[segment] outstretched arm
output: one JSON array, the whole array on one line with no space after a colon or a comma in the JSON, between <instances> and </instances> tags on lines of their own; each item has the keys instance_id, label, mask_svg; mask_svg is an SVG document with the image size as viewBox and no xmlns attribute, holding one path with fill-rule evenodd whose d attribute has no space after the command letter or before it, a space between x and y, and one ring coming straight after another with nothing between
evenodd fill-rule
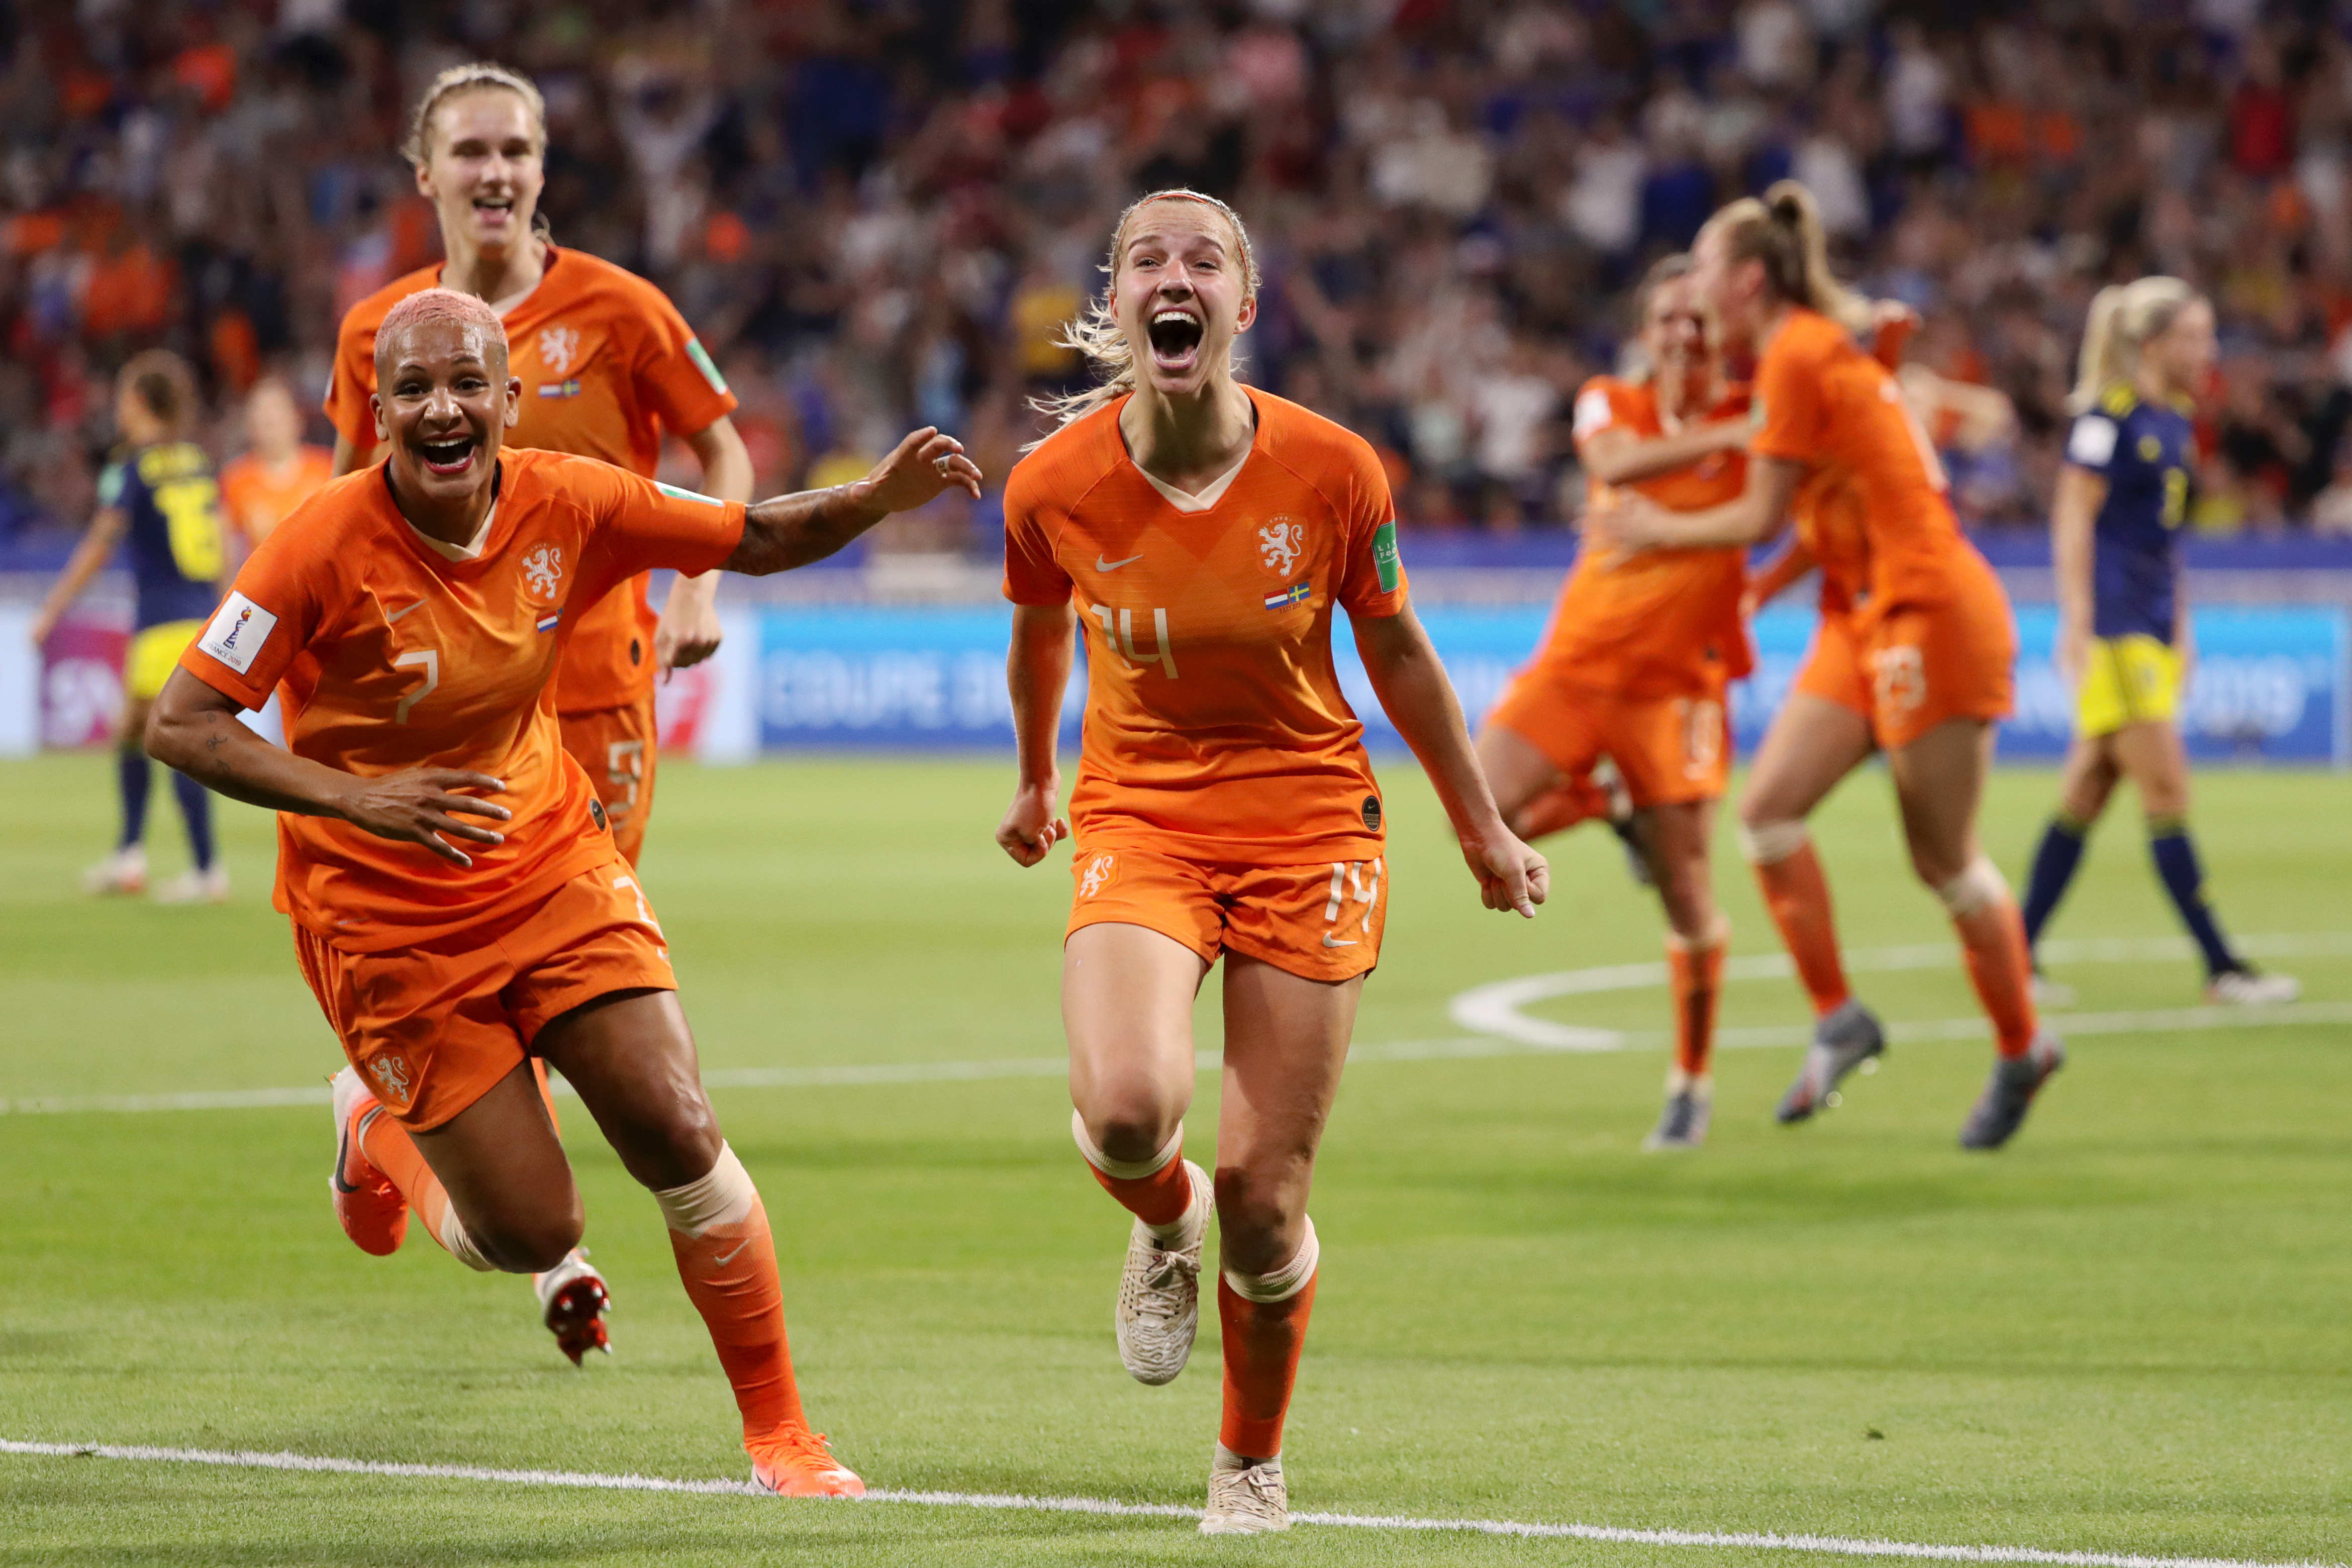
<instances>
[{"instance_id":1,"label":"outstretched arm","mask_svg":"<svg viewBox=\"0 0 2352 1568\"><path fill-rule=\"evenodd\" d=\"M503 822L511 816L507 807L459 790L502 793L506 784L485 773L422 766L376 777L362 777L300 757L265 741L239 721L239 703L184 669L176 668L152 707L144 739L147 754L227 797L281 812L343 820L379 837L417 844L456 866L472 862L448 837L492 845L502 841L502 833L457 819L460 815Z\"/></svg>"},{"instance_id":2,"label":"outstretched arm","mask_svg":"<svg viewBox=\"0 0 2352 1568\"><path fill-rule=\"evenodd\" d=\"M700 663L716 652L723 637L715 605L719 574L715 571L692 577L680 573L674 579L661 611L655 638L656 668L665 679L672 670ZM702 492L722 500L749 502L752 499L753 471L748 448L729 417L723 416L687 438L701 465Z\"/></svg>"},{"instance_id":3,"label":"outstretched arm","mask_svg":"<svg viewBox=\"0 0 2352 1568\"><path fill-rule=\"evenodd\" d=\"M1520 841L1504 823L1475 756L1455 694L1428 636L1409 604L1395 616L1352 618L1358 648L1381 703L1422 764L1451 821L1487 909L1515 910L1529 919L1549 894L1549 867L1544 856Z\"/></svg>"},{"instance_id":4,"label":"outstretched arm","mask_svg":"<svg viewBox=\"0 0 2352 1568\"><path fill-rule=\"evenodd\" d=\"M765 575L803 566L834 554L892 512L919 509L953 485L978 500L982 477L958 441L929 426L911 433L864 479L852 483L754 502L748 510L742 540L722 568L751 575Z\"/></svg>"},{"instance_id":5,"label":"outstretched arm","mask_svg":"<svg viewBox=\"0 0 2352 1568\"><path fill-rule=\"evenodd\" d=\"M1803 465L1782 458L1750 457L1742 495L1716 507L1685 511L1668 510L1639 493L1624 497L1615 505L1588 513L1588 524L1601 542L1622 550L1745 546L1773 536L1784 524L1790 504L1804 474Z\"/></svg>"},{"instance_id":6,"label":"outstretched arm","mask_svg":"<svg viewBox=\"0 0 2352 1568\"><path fill-rule=\"evenodd\" d=\"M1062 702L1074 661L1075 614L1067 601L1053 606L1015 605L1007 668L1017 749L1016 793L997 831L996 841L1019 865L1034 867L1069 829L1066 820L1055 816L1059 784L1056 752Z\"/></svg>"},{"instance_id":7,"label":"outstretched arm","mask_svg":"<svg viewBox=\"0 0 2352 1568\"><path fill-rule=\"evenodd\" d=\"M1672 473L1714 454L1743 447L1750 429L1745 418L1711 421L1676 433L1644 438L1613 426L1601 429L1579 443L1578 457L1587 474L1607 485L1627 484Z\"/></svg>"}]
</instances>

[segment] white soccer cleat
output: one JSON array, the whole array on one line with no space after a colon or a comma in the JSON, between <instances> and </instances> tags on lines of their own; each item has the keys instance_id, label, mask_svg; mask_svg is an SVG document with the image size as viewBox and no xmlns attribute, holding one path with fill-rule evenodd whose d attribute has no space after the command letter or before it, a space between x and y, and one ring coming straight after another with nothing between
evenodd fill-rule
<instances>
[{"instance_id":1,"label":"white soccer cleat","mask_svg":"<svg viewBox=\"0 0 2352 1568\"><path fill-rule=\"evenodd\" d=\"M543 1321L563 1352L578 1367L591 1349L612 1354L604 1316L611 1305L608 1286L599 1271L589 1261L585 1247L575 1247L552 1269L531 1276Z\"/></svg>"},{"instance_id":2,"label":"white soccer cleat","mask_svg":"<svg viewBox=\"0 0 2352 1568\"><path fill-rule=\"evenodd\" d=\"M148 870L143 846L132 845L120 848L82 873L82 883L86 891L95 896L134 895L143 892L147 885Z\"/></svg>"},{"instance_id":3,"label":"white soccer cleat","mask_svg":"<svg viewBox=\"0 0 2352 1568\"><path fill-rule=\"evenodd\" d=\"M1208 1505L1198 1529L1202 1534L1251 1534L1286 1531L1290 1527L1286 1482L1279 1457L1251 1464L1219 1444L1215 1449L1208 1489Z\"/></svg>"},{"instance_id":4,"label":"white soccer cleat","mask_svg":"<svg viewBox=\"0 0 2352 1568\"><path fill-rule=\"evenodd\" d=\"M1187 1160L1183 1165L1192 1189L1190 1244L1177 1249L1164 1249L1139 1218L1133 1223L1115 1311L1116 1338L1122 1364L1139 1382L1156 1386L1171 1382L1184 1368L1196 1336L1199 1312L1199 1278L1207 1224L1213 1208L1213 1189L1210 1178L1199 1165Z\"/></svg>"},{"instance_id":5,"label":"white soccer cleat","mask_svg":"<svg viewBox=\"0 0 2352 1568\"><path fill-rule=\"evenodd\" d=\"M201 871L191 869L156 887L152 896L157 903L174 905L203 903L220 904L228 901L230 895L229 880L225 867L216 864L209 869Z\"/></svg>"},{"instance_id":6,"label":"white soccer cleat","mask_svg":"<svg viewBox=\"0 0 2352 1568\"><path fill-rule=\"evenodd\" d=\"M2281 973L2258 972L2248 966L2221 972L2209 982L2205 994L2210 1003L2237 1005L2263 1005L2291 1003L2298 999L2303 992L2298 979Z\"/></svg>"}]
</instances>

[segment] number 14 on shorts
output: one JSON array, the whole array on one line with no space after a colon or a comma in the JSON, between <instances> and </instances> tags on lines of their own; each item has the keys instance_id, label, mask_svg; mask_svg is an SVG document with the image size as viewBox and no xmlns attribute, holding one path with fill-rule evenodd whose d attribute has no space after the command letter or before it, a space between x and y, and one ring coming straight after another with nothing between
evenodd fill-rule
<instances>
[{"instance_id":1,"label":"number 14 on shorts","mask_svg":"<svg viewBox=\"0 0 2352 1568\"><path fill-rule=\"evenodd\" d=\"M1332 862L1321 944L1327 948L1355 946L1370 933L1372 919L1378 905L1383 861L1378 858L1370 862Z\"/></svg>"}]
</instances>

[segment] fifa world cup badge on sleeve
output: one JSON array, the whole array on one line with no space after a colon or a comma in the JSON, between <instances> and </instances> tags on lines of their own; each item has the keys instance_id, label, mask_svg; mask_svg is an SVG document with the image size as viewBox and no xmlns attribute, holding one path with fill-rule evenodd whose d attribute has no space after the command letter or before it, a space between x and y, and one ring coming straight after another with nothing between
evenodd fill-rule
<instances>
[{"instance_id":1,"label":"fifa world cup badge on sleeve","mask_svg":"<svg viewBox=\"0 0 2352 1568\"><path fill-rule=\"evenodd\" d=\"M247 673L259 650L277 626L278 616L259 606L241 592L231 592L197 641L198 648L240 674Z\"/></svg>"},{"instance_id":2,"label":"fifa world cup badge on sleeve","mask_svg":"<svg viewBox=\"0 0 2352 1568\"><path fill-rule=\"evenodd\" d=\"M1373 542L1373 557L1381 590L1384 593L1396 591L1400 581L1400 562L1395 522L1393 519L1381 525L1375 533Z\"/></svg>"}]
</instances>

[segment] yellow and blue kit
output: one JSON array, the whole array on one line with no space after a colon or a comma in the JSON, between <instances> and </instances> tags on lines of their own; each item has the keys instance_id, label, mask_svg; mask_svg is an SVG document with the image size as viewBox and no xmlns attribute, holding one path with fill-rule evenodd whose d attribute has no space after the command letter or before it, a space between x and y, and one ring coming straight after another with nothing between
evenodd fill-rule
<instances>
[{"instance_id":1,"label":"yellow and blue kit","mask_svg":"<svg viewBox=\"0 0 2352 1568\"><path fill-rule=\"evenodd\" d=\"M2077 417L2067 441L2066 460L2106 480L2107 493L2095 521L2094 543L2094 646L2077 703L2077 732L2087 737L2105 735L2136 722L2172 721L2178 712L2182 660L2174 644L2179 574L2179 532L2187 512L2194 429L2187 414L2176 406L2145 402L2128 383L2110 384L2097 406Z\"/></svg>"},{"instance_id":2,"label":"yellow and blue kit","mask_svg":"<svg viewBox=\"0 0 2352 1568\"><path fill-rule=\"evenodd\" d=\"M135 586L134 630L125 668L125 682L131 697L151 699L159 694L181 652L194 639L216 604L226 563L219 489L209 457L192 442L164 442L130 451L103 469L99 481L100 505L122 510L127 516L126 547Z\"/></svg>"}]
</instances>

